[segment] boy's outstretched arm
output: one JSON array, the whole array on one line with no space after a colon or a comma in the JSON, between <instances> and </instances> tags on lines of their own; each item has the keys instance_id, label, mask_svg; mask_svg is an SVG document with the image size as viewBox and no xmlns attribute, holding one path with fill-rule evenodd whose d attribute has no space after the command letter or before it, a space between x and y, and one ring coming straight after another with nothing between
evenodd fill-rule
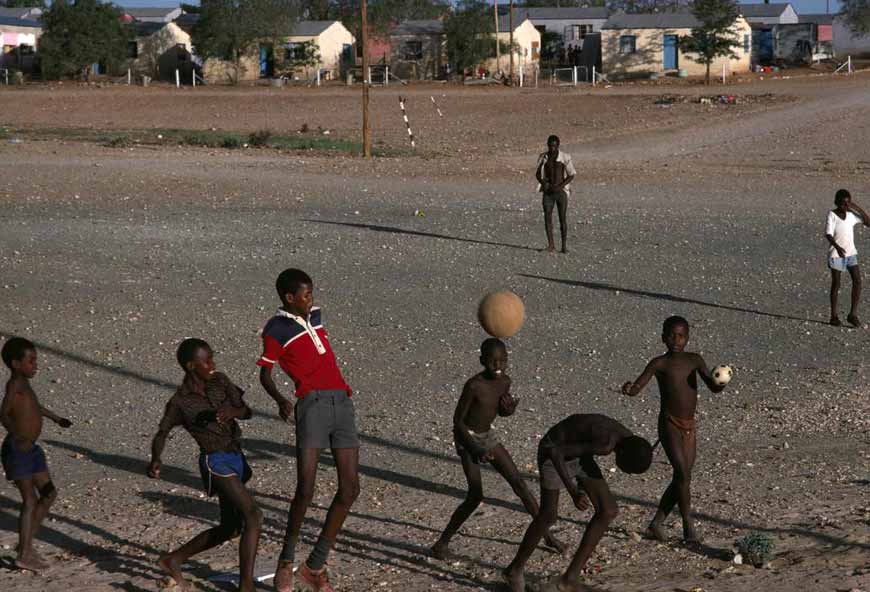
<instances>
[{"instance_id":1,"label":"boy's outstretched arm","mask_svg":"<svg viewBox=\"0 0 870 592\"><path fill-rule=\"evenodd\" d=\"M272 367L261 366L260 371L260 382L264 389L275 402L278 406L279 415L283 421L289 421L293 413L293 403L291 402L279 392L272 376Z\"/></svg>"},{"instance_id":2,"label":"boy's outstretched arm","mask_svg":"<svg viewBox=\"0 0 870 592\"><path fill-rule=\"evenodd\" d=\"M70 427L72 423L69 419L63 418L57 415L46 408L40 404L39 405L40 411L43 416L49 419L61 427L66 428Z\"/></svg>"},{"instance_id":3,"label":"boy's outstretched arm","mask_svg":"<svg viewBox=\"0 0 870 592\"><path fill-rule=\"evenodd\" d=\"M853 201L850 201L849 210L855 213L860 217L861 217L862 221L865 226L870 226L870 215L868 215L866 211Z\"/></svg>"},{"instance_id":4,"label":"boy's outstretched arm","mask_svg":"<svg viewBox=\"0 0 870 592\"><path fill-rule=\"evenodd\" d=\"M152 440L151 453L151 460L147 468L147 473L149 477L157 479L160 477L160 473L161 459L166 440L171 430L176 426L182 424L182 418L180 412L170 401L166 406L163 416L159 424L157 432Z\"/></svg>"},{"instance_id":5,"label":"boy's outstretched arm","mask_svg":"<svg viewBox=\"0 0 870 592\"><path fill-rule=\"evenodd\" d=\"M655 358L649 362L644 370L638 378L633 382L626 382L622 387L622 393L629 396L635 396L641 392L646 385L655 374L659 365L659 358Z\"/></svg>"},{"instance_id":6,"label":"boy's outstretched arm","mask_svg":"<svg viewBox=\"0 0 870 592\"><path fill-rule=\"evenodd\" d=\"M716 393L722 392L725 388L726 385L718 385L714 382L711 374L702 356L697 355L697 365L696 369L701 378L711 392Z\"/></svg>"}]
</instances>

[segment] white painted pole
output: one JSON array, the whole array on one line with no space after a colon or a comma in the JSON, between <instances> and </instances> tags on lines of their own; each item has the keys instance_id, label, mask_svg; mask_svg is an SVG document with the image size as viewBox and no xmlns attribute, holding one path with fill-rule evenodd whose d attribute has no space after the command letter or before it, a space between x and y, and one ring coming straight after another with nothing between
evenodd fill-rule
<instances>
[{"instance_id":1,"label":"white painted pole","mask_svg":"<svg viewBox=\"0 0 870 592\"><path fill-rule=\"evenodd\" d=\"M5 77L5 83L8 87L9 83L8 78L9 71L8 69L4 69Z\"/></svg>"},{"instance_id":2,"label":"white painted pole","mask_svg":"<svg viewBox=\"0 0 870 592\"><path fill-rule=\"evenodd\" d=\"M574 66L572 72L573 81L573 85L576 86L578 82L578 75L577 66Z\"/></svg>"},{"instance_id":3,"label":"white painted pole","mask_svg":"<svg viewBox=\"0 0 870 592\"><path fill-rule=\"evenodd\" d=\"M592 85L593 87L596 86L596 67L597 66L593 65L592 70Z\"/></svg>"},{"instance_id":4,"label":"white painted pole","mask_svg":"<svg viewBox=\"0 0 870 592\"><path fill-rule=\"evenodd\" d=\"M853 70L852 69L851 55L849 56L848 57L848 73L851 74Z\"/></svg>"},{"instance_id":5,"label":"white painted pole","mask_svg":"<svg viewBox=\"0 0 870 592\"><path fill-rule=\"evenodd\" d=\"M723 60L722 69L722 80L723 86L726 82L726 65L724 61Z\"/></svg>"},{"instance_id":6,"label":"white painted pole","mask_svg":"<svg viewBox=\"0 0 870 592\"><path fill-rule=\"evenodd\" d=\"M196 73L195 69L196 68L192 69L192 87L195 88L196 86Z\"/></svg>"},{"instance_id":7,"label":"white painted pole","mask_svg":"<svg viewBox=\"0 0 870 592\"><path fill-rule=\"evenodd\" d=\"M128 69L127 74L127 85L131 85L131 69Z\"/></svg>"},{"instance_id":8,"label":"white painted pole","mask_svg":"<svg viewBox=\"0 0 870 592\"><path fill-rule=\"evenodd\" d=\"M178 88L180 88L180 73L178 69L175 70L176 86Z\"/></svg>"},{"instance_id":9,"label":"white painted pole","mask_svg":"<svg viewBox=\"0 0 870 592\"><path fill-rule=\"evenodd\" d=\"M524 83L524 70L522 66L523 65L520 65L519 72L519 87L522 88Z\"/></svg>"},{"instance_id":10,"label":"white painted pole","mask_svg":"<svg viewBox=\"0 0 870 592\"><path fill-rule=\"evenodd\" d=\"M384 82L384 86L387 86L389 82L389 66L385 66Z\"/></svg>"},{"instance_id":11,"label":"white painted pole","mask_svg":"<svg viewBox=\"0 0 870 592\"><path fill-rule=\"evenodd\" d=\"M371 67L368 67L367 76L367 83L370 84L372 83L372 75L371 77L372 72Z\"/></svg>"},{"instance_id":12,"label":"white painted pole","mask_svg":"<svg viewBox=\"0 0 870 592\"><path fill-rule=\"evenodd\" d=\"M319 67L319 65L316 72L316 84L319 88L321 85L321 71Z\"/></svg>"}]
</instances>

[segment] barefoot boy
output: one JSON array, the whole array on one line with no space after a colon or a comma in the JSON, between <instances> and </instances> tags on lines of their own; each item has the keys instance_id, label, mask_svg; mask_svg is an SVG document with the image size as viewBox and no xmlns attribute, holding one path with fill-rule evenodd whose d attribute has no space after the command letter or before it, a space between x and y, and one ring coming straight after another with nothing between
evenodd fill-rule
<instances>
[{"instance_id":1,"label":"barefoot boy","mask_svg":"<svg viewBox=\"0 0 870 592\"><path fill-rule=\"evenodd\" d=\"M485 370L470 378L466 383L454 414L454 437L457 449L468 484L468 492L465 499L454 512L441 536L431 549L432 555L439 559L446 559L450 540L483 500L480 463L490 462L508 483L532 516L537 515L539 507L519 473L510 455L500 442L491 427L496 415L509 416L515 411L517 402L510 394L511 379L505 374L508 356L504 343L493 337L482 342L480 361ZM561 553L565 546L552 536L548 529L545 533L546 544Z\"/></svg>"},{"instance_id":2,"label":"barefoot boy","mask_svg":"<svg viewBox=\"0 0 870 592\"><path fill-rule=\"evenodd\" d=\"M673 468L673 478L660 500L658 509L646 532L647 536L662 541L666 540L662 525L674 506L678 504L682 517L685 542L700 542L691 517L690 491L691 473L696 458L696 434L695 413L698 399L697 380L698 375L713 393L721 392L725 387L716 385L701 355L684 351L689 338L689 325L687 320L679 316L671 316L663 322L662 340L668 349L666 353L651 360L635 382L627 382L621 388L625 395L634 396L638 395L654 375L660 391L661 404L658 422L658 433L660 441Z\"/></svg>"},{"instance_id":3,"label":"barefoot boy","mask_svg":"<svg viewBox=\"0 0 870 592\"><path fill-rule=\"evenodd\" d=\"M261 385L278 405L279 415L286 421L293 415L295 422L297 468L297 486L290 509L284 543L275 576L275 587L280 592L291 592L293 588L293 564L301 526L313 496L318 461L323 448L330 448L338 471L338 489L329 508L324 526L312 552L298 570L299 583L304 590L332 592L325 563L353 503L359 494L358 461L359 444L350 387L344 381L321 319L321 309L313 306L313 281L305 272L298 269L287 269L277 277L276 288L283 305L262 331L264 350L259 360ZM297 401L294 407L278 390L272 377L272 369L276 362L293 379Z\"/></svg>"},{"instance_id":4,"label":"barefoot boy","mask_svg":"<svg viewBox=\"0 0 870 592\"><path fill-rule=\"evenodd\" d=\"M585 510L591 501L594 513L584 533L577 551L568 567L553 587L560 592L578 591L582 589L580 581L582 571L608 526L618 513L617 503L593 457L614 454L617 466L628 474L644 473L651 465L652 449L648 441L638 436L616 421L606 416L597 414L576 414L568 417L551 428L543 437L538 448L538 461L541 491L541 508L524 535L516 556L502 574L512 592L523 592L525 588L523 568L546 530L557 520L560 490L563 485L578 509Z\"/></svg>"},{"instance_id":5,"label":"barefoot boy","mask_svg":"<svg viewBox=\"0 0 870 592\"><path fill-rule=\"evenodd\" d=\"M555 252L552 217L554 205L558 207L562 248L562 253L567 253L567 204L570 191L570 183L577 174L570 155L559 150L560 142L558 136L550 135L547 141L547 151L539 156L536 174L542 196L546 232L548 243L548 252Z\"/></svg>"},{"instance_id":6,"label":"barefoot boy","mask_svg":"<svg viewBox=\"0 0 870 592\"><path fill-rule=\"evenodd\" d=\"M253 573L262 522L262 513L243 484L251 478L251 472L240 446L241 431L236 419L249 419L253 414L242 399L243 393L226 375L216 372L211 346L201 339L185 339L177 349L177 361L185 372L183 383L168 402L152 444L152 457L147 469L148 476L156 479L160 477L161 457L167 437L174 427L181 426L191 435L200 447L199 466L207 495L218 494L220 510L220 524L201 533L178 549L160 558L158 563L176 582L181 589L190 589L180 570L181 564L195 555L241 535L239 547L240 569L239 591L251 592L255 589Z\"/></svg>"},{"instance_id":7,"label":"barefoot boy","mask_svg":"<svg viewBox=\"0 0 870 592\"><path fill-rule=\"evenodd\" d=\"M828 262L831 273L830 301L831 311L830 325L841 326L837 308L841 274L846 270L850 275L852 284L851 295L851 305L847 320L852 325L858 327L860 323L857 313L862 284L862 280L857 258L857 252L854 239L854 226L861 223L870 227L870 216L859 206L852 201L850 193L843 188L835 193L835 208L828 213L825 236L830 245Z\"/></svg>"},{"instance_id":8,"label":"barefoot boy","mask_svg":"<svg viewBox=\"0 0 870 592\"><path fill-rule=\"evenodd\" d=\"M69 420L58 416L41 405L29 382L37 373L37 353L33 343L21 337L12 337L6 341L2 349L2 360L12 373L6 384L5 394L0 411L0 421L8 432L2 444L0 455L7 479L14 482L21 494L23 502L19 522L19 541L15 565L20 568L35 571L45 570L49 566L33 547L33 539L56 497L57 493L49 473L44 452L36 443L41 433L43 417L47 417L63 428L72 426Z\"/></svg>"}]
</instances>

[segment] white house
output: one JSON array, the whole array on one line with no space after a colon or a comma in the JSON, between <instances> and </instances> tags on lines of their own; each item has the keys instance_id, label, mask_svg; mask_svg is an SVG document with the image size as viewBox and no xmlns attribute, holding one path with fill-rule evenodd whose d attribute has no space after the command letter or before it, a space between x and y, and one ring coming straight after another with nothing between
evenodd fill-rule
<instances>
[{"instance_id":1,"label":"white house","mask_svg":"<svg viewBox=\"0 0 870 592\"><path fill-rule=\"evenodd\" d=\"M521 67L530 72L534 65L540 61L541 41L541 34L527 17L514 14L513 23L513 39L514 45L513 58L516 71ZM498 16L498 29L497 38L501 47L508 48L511 39L510 15L504 14ZM486 62L486 68L492 72L509 72L510 55L507 51L500 56L498 65L494 57Z\"/></svg>"},{"instance_id":2,"label":"white house","mask_svg":"<svg viewBox=\"0 0 870 592\"><path fill-rule=\"evenodd\" d=\"M799 17L797 13L790 3L772 3L768 4L742 3L739 7L741 14L751 26L760 25L796 24L799 23Z\"/></svg>"},{"instance_id":3,"label":"white house","mask_svg":"<svg viewBox=\"0 0 870 592\"><path fill-rule=\"evenodd\" d=\"M835 55L839 58L843 58L847 56L858 57L866 57L870 56L870 35L854 35L846 22L841 18L834 18L832 26L832 42Z\"/></svg>"},{"instance_id":4,"label":"white house","mask_svg":"<svg viewBox=\"0 0 870 592\"><path fill-rule=\"evenodd\" d=\"M328 72L329 76L338 76L341 69L342 59L352 61L354 57L353 46L356 40L352 33L339 21L322 20L324 21L301 21L294 25L291 35L286 38L286 47L288 54L292 55L293 48L297 45L308 42L315 46L320 56L320 69Z\"/></svg>"},{"instance_id":5,"label":"white house","mask_svg":"<svg viewBox=\"0 0 870 592\"><path fill-rule=\"evenodd\" d=\"M42 26L39 21L5 17L0 16L0 68L14 68L28 71L32 69L34 56L39 38L42 33Z\"/></svg>"},{"instance_id":6,"label":"white house","mask_svg":"<svg viewBox=\"0 0 870 592\"><path fill-rule=\"evenodd\" d=\"M523 17L528 18L540 33L555 33L561 36L566 48L582 47L583 41L589 33L599 32L609 16L609 10L605 7L530 7L515 9L514 21L519 22Z\"/></svg>"}]
</instances>

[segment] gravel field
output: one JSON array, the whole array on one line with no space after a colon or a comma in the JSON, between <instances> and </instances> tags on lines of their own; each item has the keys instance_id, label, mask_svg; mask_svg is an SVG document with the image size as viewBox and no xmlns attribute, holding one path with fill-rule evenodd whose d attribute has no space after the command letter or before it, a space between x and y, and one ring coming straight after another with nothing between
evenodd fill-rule
<instances>
[{"instance_id":1,"label":"gravel field","mask_svg":"<svg viewBox=\"0 0 870 592\"><path fill-rule=\"evenodd\" d=\"M184 337L200 336L215 346L217 366L244 388L256 416L241 426L255 475L250 485L266 515L257 571L272 572L295 482L292 429L280 421L257 380L258 332L279 304L273 288L276 274L289 265L309 270L344 375L353 388L361 438L361 493L329 562L340 591L500 590L498 571L509 562L530 519L505 483L490 469L484 474L486 501L452 542L457 558L442 563L424 555L464 494L465 481L452 444L451 417L464 380L479 370L476 303L487 290L511 288L526 301L527 323L508 343L514 394L521 398L519 412L495 425L537 495L535 452L540 435L566 414L604 412L654 441L659 394L654 384L635 400L618 395L619 387L661 351L661 321L680 313L693 323L689 349L702 352L709 366L730 362L737 376L722 394L701 393L693 502L706 547L695 552L680 545L679 515L672 515L671 541L662 545L639 539L671 474L660 450L649 473L638 477L615 472L611 457L601 461L622 510L593 557L589 589L620 591L870 591L870 428L868 328L829 328L823 224L835 190L846 186L866 208L870 162L870 75L758 81L733 87L617 87L592 91L473 89L446 86L376 89L373 99L375 138L402 153L370 162L337 154L156 146L113 148L85 142L33 139L42 128L83 128L105 130L173 128L296 133L303 124L352 140L358 132L358 94L342 88L296 90L38 87L1 91L0 154L0 335L26 335L40 346L40 371L33 383L44 404L75 423L68 431L47 423L42 437L59 496L37 546L55 565L39 576L12 570L19 498L11 482L0 485L0 589L20 591L155 591L161 578L155 559L217 519L217 505L201 493L194 442L179 429L167 445L161 482L144 476L150 441L166 401L182 378L173 354ZM534 159L550 133L560 134L579 171L570 202L569 255L548 255L533 177ZM236 545L231 542L186 565L196 590L220 590L207 577L237 568ZM326 453L299 553L308 554L336 486L331 457ZM776 543L772 563L761 569L731 563L734 540L755 530L767 533ZM556 532L576 548L588 517L563 499ZM533 585L563 570L568 560L539 549L526 569ZM406 93L421 152L411 155L397 103ZM703 105L692 98L737 93L738 105ZM870 253L870 231L856 236L861 256ZM428 97L435 96L446 117L439 121ZM658 105L663 94L689 97ZM864 296L863 318L870 320L870 297Z\"/></svg>"}]
</instances>

